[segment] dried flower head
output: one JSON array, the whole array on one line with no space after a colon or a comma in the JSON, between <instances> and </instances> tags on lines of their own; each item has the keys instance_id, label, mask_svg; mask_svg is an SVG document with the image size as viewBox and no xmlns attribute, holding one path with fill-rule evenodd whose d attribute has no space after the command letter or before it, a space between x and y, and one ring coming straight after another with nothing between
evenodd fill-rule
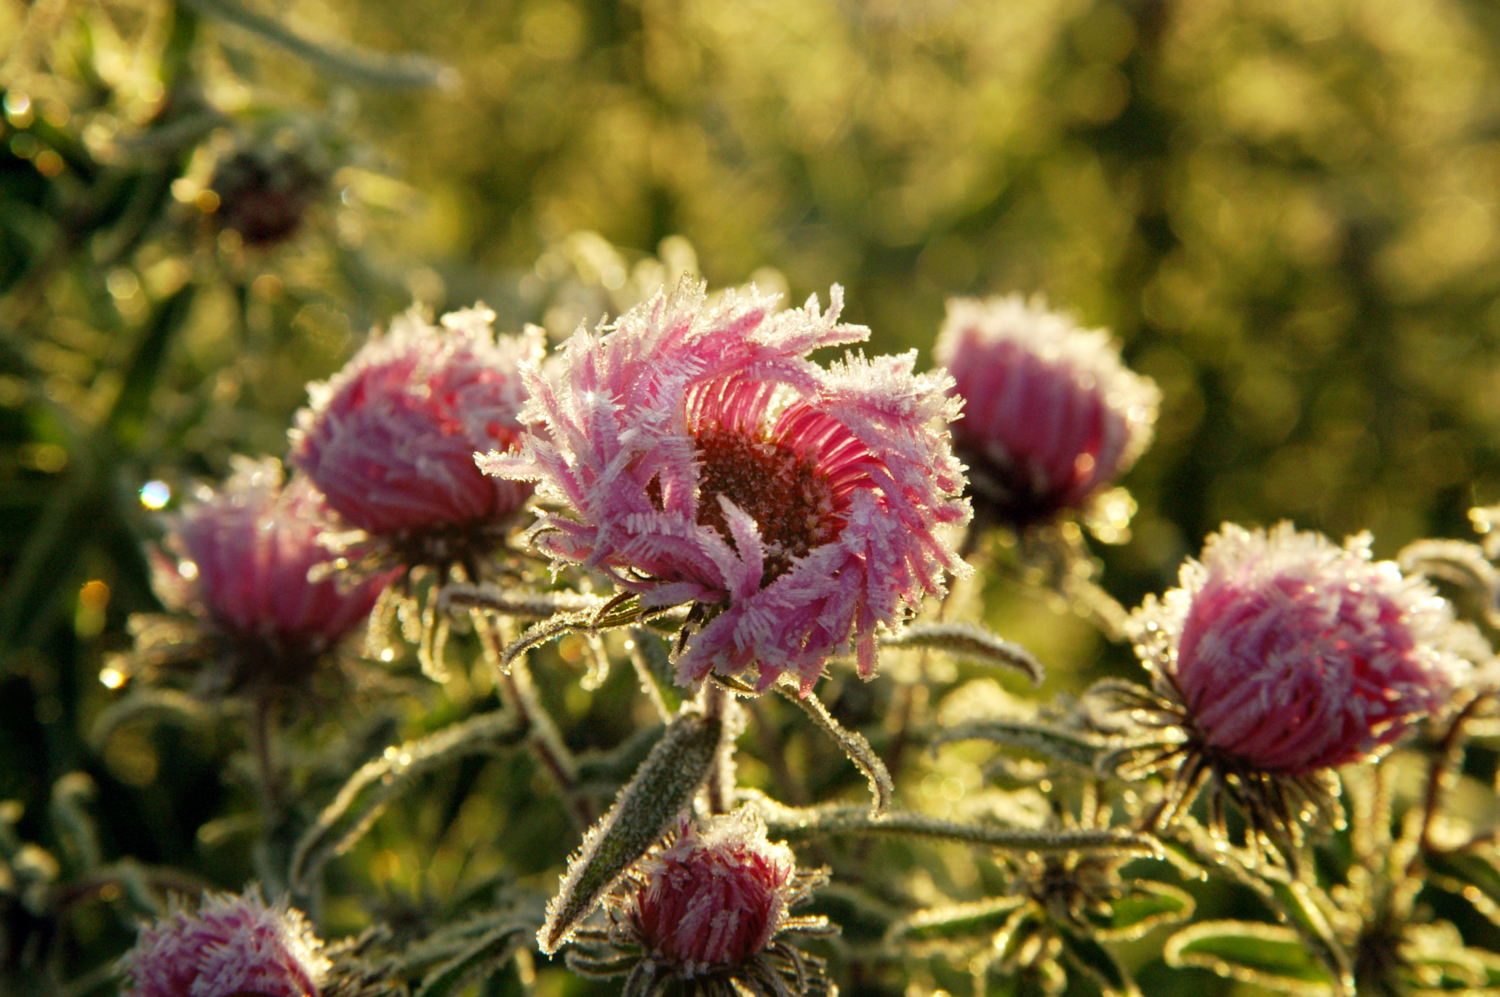
<instances>
[{"instance_id":1,"label":"dried flower head","mask_svg":"<svg viewBox=\"0 0 1500 997\"><path fill-rule=\"evenodd\" d=\"M541 357L541 332L496 337L491 329L494 313L480 307L446 314L435 327L413 309L396 319L387 333L372 338L330 381L309 385L310 406L299 413L291 438L291 461L316 483L330 508L350 525L368 534L406 565L469 563L490 549L530 495L530 486L482 475L473 463L475 450L509 449L522 430L517 418L526 394L517 369L522 362Z\"/></svg>"},{"instance_id":2,"label":"dried flower head","mask_svg":"<svg viewBox=\"0 0 1500 997\"><path fill-rule=\"evenodd\" d=\"M1471 669L1461 652L1469 632L1455 624L1451 607L1424 581L1404 576L1395 563L1372 560L1367 535L1350 538L1341 548L1320 535L1282 523L1268 532L1227 525L1208 539L1201 558L1182 567L1180 585L1159 601L1152 597L1131 615L1130 628L1137 651L1153 675L1161 723L1179 731L1178 743L1156 762L1179 764L1178 783L1189 795L1208 777L1225 784L1247 805L1255 828L1274 832L1311 804L1325 804L1330 769L1377 756L1404 736L1413 724L1442 710Z\"/></svg>"},{"instance_id":3,"label":"dried flower head","mask_svg":"<svg viewBox=\"0 0 1500 997\"><path fill-rule=\"evenodd\" d=\"M967 464L978 515L1020 529L1048 520L1063 510L1078 509L1125 472L1145 449L1151 438L1160 395L1155 383L1126 369L1105 330L1083 330L1065 316L1015 296L986 299L949 299L945 322L934 350L936 361L952 373L965 408L953 428L956 452Z\"/></svg>"},{"instance_id":4,"label":"dried flower head","mask_svg":"<svg viewBox=\"0 0 1500 997\"><path fill-rule=\"evenodd\" d=\"M522 419L531 426L518 455L490 454L479 462L490 473L540 482L540 495L571 507L571 514L547 514L532 532L533 543L556 560L603 572L647 608L694 604L676 662L681 682L756 668L762 690L788 672L810 690L828 656L856 648L862 675L874 673L876 625L894 624L926 594L942 592L945 571L963 569L941 528L968 520L961 468L951 455L944 423L957 411L942 375L913 375L914 356L846 359L826 370L805 358L810 349L862 340L868 330L836 323L842 292L835 286L827 315L812 300L804 310L774 311L775 297L729 293L710 309L700 285L685 282L672 297L662 295L628 312L600 336L581 330L566 344L559 388L526 369L532 395Z\"/></svg>"},{"instance_id":5,"label":"dried flower head","mask_svg":"<svg viewBox=\"0 0 1500 997\"><path fill-rule=\"evenodd\" d=\"M164 917L141 927L135 946L121 958L117 968L127 979L121 997L232 997L251 993L260 997L319 997L332 965L322 951L322 945L301 913L282 904L267 905L254 885L241 894L206 894L194 913L179 907Z\"/></svg>"},{"instance_id":6,"label":"dried flower head","mask_svg":"<svg viewBox=\"0 0 1500 997\"><path fill-rule=\"evenodd\" d=\"M153 552L154 585L167 607L201 616L209 639L225 669L230 688L252 683L281 685L305 679L319 659L364 623L390 575L348 579L325 572L332 556L318 541L323 524L317 493L305 479L295 478L283 487L281 465L273 459L256 462L241 458L226 485L216 492L205 488L197 500L169 518L166 547L177 559Z\"/></svg>"},{"instance_id":7,"label":"dried flower head","mask_svg":"<svg viewBox=\"0 0 1500 997\"><path fill-rule=\"evenodd\" d=\"M821 872L799 872L789 847L768 842L764 824L754 812L745 807L731 814L711 818L699 829L685 822L673 843L643 858L631 872L623 890L609 899L609 930L580 932L577 939L584 944L632 951L626 994L655 994L671 979L686 981L691 992L726 995L745 992L786 995L826 990L821 961L798 951L788 941L793 936L830 934L834 930L823 917L796 917L788 913L826 879ZM606 964L578 954L569 963L586 971Z\"/></svg>"}]
</instances>

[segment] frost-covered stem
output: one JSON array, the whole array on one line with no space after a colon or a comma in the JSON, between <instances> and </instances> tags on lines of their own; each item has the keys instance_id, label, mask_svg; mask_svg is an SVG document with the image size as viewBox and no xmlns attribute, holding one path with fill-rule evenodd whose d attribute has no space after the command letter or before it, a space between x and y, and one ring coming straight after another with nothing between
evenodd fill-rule
<instances>
[{"instance_id":1,"label":"frost-covered stem","mask_svg":"<svg viewBox=\"0 0 1500 997\"><path fill-rule=\"evenodd\" d=\"M528 747L556 787L572 819L581 831L591 827L597 815L578 789L576 764L549 714L536 695L536 689L523 655L513 660L508 670L497 667L507 642L495 621L481 610L473 614L476 629L485 647L487 656L496 669L497 685L504 705L516 715L526 727Z\"/></svg>"},{"instance_id":2,"label":"frost-covered stem","mask_svg":"<svg viewBox=\"0 0 1500 997\"><path fill-rule=\"evenodd\" d=\"M701 695L705 719L724 721L724 742L716 754L705 784L705 793L710 813L716 815L728 814L733 804L736 777L733 757L734 737L739 725L733 722L734 712L739 709L730 691L711 679L703 683Z\"/></svg>"}]
</instances>

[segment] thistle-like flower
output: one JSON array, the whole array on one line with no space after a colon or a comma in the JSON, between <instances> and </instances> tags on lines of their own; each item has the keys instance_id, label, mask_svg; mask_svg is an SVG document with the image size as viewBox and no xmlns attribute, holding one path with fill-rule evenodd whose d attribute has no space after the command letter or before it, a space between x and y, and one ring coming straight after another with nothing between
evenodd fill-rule
<instances>
[{"instance_id":1,"label":"thistle-like flower","mask_svg":"<svg viewBox=\"0 0 1500 997\"><path fill-rule=\"evenodd\" d=\"M136 943L119 961L117 970L127 978L121 997L232 997L249 993L265 997L320 997L332 965L322 950L322 945L301 913L282 903L267 905L254 885L242 894L206 894L196 912L178 907L164 917L141 927Z\"/></svg>"},{"instance_id":2,"label":"thistle-like flower","mask_svg":"<svg viewBox=\"0 0 1500 997\"><path fill-rule=\"evenodd\" d=\"M762 820L747 807L728 815L710 818L701 829L685 823L672 844L643 858L630 873L622 889L608 899L609 929L580 931L575 939L587 948L603 946L618 955L602 959L570 952L570 965L588 974L607 975L629 971L624 993L632 997L659 993L672 979L684 981L690 993L727 997L745 992L783 997L831 989L824 977L822 961L791 946L790 937L835 933L824 917L797 917L788 912L827 879L822 872L797 871L794 856L786 845L769 843Z\"/></svg>"},{"instance_id":3,"label":"thistle-like flower","mask_svg":"<svg viewBox=\"0 0 1500 997\"><path fill-rule=\"evenodd\" d=\"M852 356L826 370L805 358L816 347L861 341L868 330L837 323L842 291L834 287L830 312L821 315L814 300L803 310L774 311L774 297L730 293L710 309L700 286L685 282L672 297L662 295L630 311L598 336L581 329L566 345L559 388L527 367L530 400L521 418L531 427L517 455L489 454L479 464L494 475L540 482L540 497L571 506L571 514L547 514L530 534L535 545L555 559L599 571L651 608L693 604L677 657L678 679L688 685L714 671L731 676L755 667L761 690L789 672L809 691L828 657L855 648L862 675L874 673L876 626L895 624L927 594L944 590L944 572L964 569L941 529L968 521L961 467L952 456L944 424L957 410L945 376L913 374L914 354L870 360Z\"/></svg>"},{"instance_id":4,"label":"thistle-like flower","mask_svg":"<svg viewBox=\"0 0 1500 997\"><path fill-rule=\"evenodd\" d=\"M295 478L283 487L281 465L273 459L256 462L241 458L227 484L217 492L204 488L198 499L170 518L165 546L175 557L153 550L153 581L161 599L171 609L200 617L208 651L221 667L217 678L232 689L250 685L282 687L305 680L319 659L363 624L389 578L389 573L348 580L325 572L333 556L318 542L323 523L318 494L304 478Z\"/></svg>"},{"instance_id":5,"label":"thistle-like flower","mask_svg":"<svg viewBox=\"0 0 1500 997\"><path fill-rule=\"evenodd\" d=\"M971 489L979 519L1021 529L1047 521L1062 511L1079 509L1126 471L1150 443L1160 395L1155 383L1126 369L1105 330L1083 330L1064 316L1014 296L986 299L949 299L946 320L934 349L935 360L954 375L956 393L965 400L962 416L953 426L956 453L968 465Z\"/></svg>"},{"instance_id":6,"label":"thistle-like flower","mask_svg":"<svg viewBox=\"0 0 1500 997\"><path fill-rule=\"evenodd\" d=\"M1201 560L1183 566L1179 586L1159 601L1151 596L1131 615L1130 630L1138 653L1153 676L1155 694L1137 701L1173 741L1148 758L1146 768L1176 767L1177 810L1184 808L1205 782L1226 790L1243 805L1253 828L1280 840L1298 840L1297 818L1310 804L1332 817L1333 768L1380 756L1422 719L1440 712L1472 669L1466 657L1473 633L1455 622L1451 607L1424 581L1404 576L1395 563L1373 561L1367 535L1350 538L1343 547L1284 522L1268 532L1226 525L1206 542ZM1222 816L1210 821L1222 832Z\"/></svg>"},{"instance_id":7,"label":"thistle-like flower","mask_svg":"<svg viewBox=\"0 0 1500 997\"><path fill-rule=\"evenodd\" d=\"M330 508L349 525L366 533L396 561L408 566L464 564L473 578L477 560L491 549L530 495L530 486L481 475L474 462L474 451L510 448L522 430L517 418L526 394L517 369L522 362L539 360L543 347L540 332L496 337L492 330L493 313L478 307L448 314L434 327L414 309L397 318L387 333L373 337L333 379L309 385L310 406L299 413L291 437L291 461L317 484Z\"/></svg>"}]
</instances>

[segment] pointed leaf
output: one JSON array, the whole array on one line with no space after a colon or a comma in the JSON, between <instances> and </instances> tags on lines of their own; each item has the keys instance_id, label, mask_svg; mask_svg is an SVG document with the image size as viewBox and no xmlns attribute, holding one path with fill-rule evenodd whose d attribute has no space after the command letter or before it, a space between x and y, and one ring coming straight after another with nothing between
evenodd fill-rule
<instances>
[{"instance_id":1,"label":"pointed leaf","mask_svg":"<svg viewBox=\"0 0 1500 997\"><path fill-rule=\"evenodd\" d=\"M1021 720L988 719L961 724L938 733L931 742L933 746L960 740L984 740L1040 754L1059 762L1092 771L1105 751L1113 746L1109 740L1090 733Z\"/></svg>"},{"instance_id":2,"label":"pointed leaf","mask_svg":"<svg viewBox=\"0 0 1500 997\"><path fill-rule=\"evenodd\" d=\"M1107 994L1139 997L1139 992L1128 973L1112 953L1092 937L1072 930L1063 925L1054 925L1064 952L1070 964L1085 971L1097 981Z\"/></svg>"},{"instance_id":3,"label":"pointed leaf","mask_svg":"<svg viewBox=\"0 0 1500 997\"><path fill-rule=\"evenodd\" d=\"M1192 897L1185 892L1170 885L1149 880L1137 880L1129 883L1129 892L1112 902L1108 915L1089 915L1098 937L1110 941L1126 941L1138 939L1158 926L1184 921L1191 917L1195 906Z\"/></svg>"},{"instance_id":4,"label":"pointed leaf","mask_svg":"<svg viewBox=\"0 0 1500 997\"><path fill-rule=\"evenodd\" d=\"M495 975L506 965L523 944L529 933L526 928L512 926L495 929L482 937L465 951L426 977L415 997L446 997L459 991L469 983Z\"/></svg>"},{"instance_id":5,"label":"pointed leaf","mask_svg":"<svg viewBox=\"0 0 1500 997\"><path fill-rule=\"evenodd\" d=\"M1339 992L1338 984L1318 958L1309 950L1299 933L1287 926L1227 920L1197 923L1179 931L1168 941L1163 954L1167 963L1175 968L1194 967L1208 969L1222 976L1291 994L1313 997L1330 997Z\"/></svg>"},{"instance_id":6,"label":"pointed leaf","mask_svg":"<svg viewBox=\"0 0 1500 997\"><path fill-rule=\"evenodd\" d=\"M1004 640L981 626L971 623L929 623L909 626L898 633L886 636L879 641L883 647L922 648L940 651L956 657L985 664L1007 667L1025 674L1034 685L1040 685L1045 677L1045 668L1032 654L1019 644Z\"/></svg>"},{"instance_id":7,"label":"pointed leaf","mask_svg":"<svg viewBox=\"0 0 1500 997\"><path fill-rule=\"evenodd\" d=\"M610 810L587 834L579 851L571 859L557 896L548 904L547 919L538 935L538 943L544 954L553 955L568 941L578 924L641 856L666 834L687 808L707 775L720 746L723 722L694 712L679 713Z\"/></svg>"},{"instance_id":8,"label":"pointed leaf","mask_svg":"<svg viewBox=\"0 0 1500 997\"><path fill-rule=\"evenodd\" d=\"M875 818L865 808L844 806L805 808L789 808L760 794L744 793L740 794L761 812L770 834L790 840L810 840L829 834L884 834L936 838L1006 850L1043 853L1092 851L1121 856L1162 857L1162 847L1154 836L1119 828L1057 830L960 823L897 809Z\"/></svg>"},{"instance_id":9,"label":"pointed leaf","mask_svg":"<svg viewBox=\"0 0 1500 997\"><path fill-rule=\"evenodd\" d=\"M434 733L399 746L388 747L380 757L364 764L349 780L295 846L289 878L296 888L304 888L330 858L344 852L362 837L388 804L410 787L418 776L465 755L488 753L498 747L517 744L528 734L528 726L507 711L492 711L449 726Z\"/></svg>"},{"instance_id":10,"label":"pointed leaf","mask_svg":"<svg viewBox=\"0 0 1500 997\"><path fill-rule=\"evenodd\" d=\"M894 784L886 767L862 734L848 730L837 722L818 698L809 691L805 696L798 693L792 685L778 685L777 689L788 699L796 704L832 738L867 779L872 797L871 816L878 816L888 811L894 792Z\"/></svg>"},{"instance_id":11,"label":"pointed leaf","mask_svg":"<svg viewBox=\"0 0 1500 997\"><path fill-rule=\"evenodd\" d=\"M1023 896L1005 896L919 911L892 925L887 934L887 941L915 940L920 941L991 937L1004 928L1015 911L1029 901Z\"/></svg>"}]
</instances>

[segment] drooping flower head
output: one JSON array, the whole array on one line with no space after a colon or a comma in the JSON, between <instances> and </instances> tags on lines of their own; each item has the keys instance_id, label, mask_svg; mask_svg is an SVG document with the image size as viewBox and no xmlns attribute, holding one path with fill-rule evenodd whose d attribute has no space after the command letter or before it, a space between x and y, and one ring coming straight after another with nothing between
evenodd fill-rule
<instances>
[{"instance_id":1,"label":"drooping flower head","mask_svg":"<svg viewBox=\"0 0 1500 997\"><path fill-rule=\"evenodd\" d=\"M322 945L301 913L283 904L267 905L254 885L243 894L206 894L196 912L180 908L141 928L135 946L121 958L117 969L127 978L121 997L232 997L251 993L260 997L319 997L332 965L322 951Z\"/></svg>"},{"instance_id":2,"label":"drooping flower head","mask_svg":"<svg viewBox=\"0 0 1500 997\"><path fill-rule=\"evenodd\" d=\"M283 487L281 465L273 459L256 462L240 459L230 480L218 492L204 488L196 500L168 519L166 546L176 560L156 551L153 556L154 584L168 608L200 615L228 670L231 687L257 681L276 683L294 682L308 674L318 659L364 623L390 574L348 580L323 571L333 557L318 541L324 524L318 494L305 479L297 477Z\"/></svg>"},{"instance_id":3,"label":"drooping flower head","mask_svg":"<svg viewBox=\"0 0 1500 997\"><path fill-rule=\"evenodd\" d=\"M802 310L776 311L773 296L729 293L709 308L701 286L685 282L675 294L645 302L596 335L581 329L566 345L559 387L526 368L531 397L522 417L530 428L517 455L490 454L478 463L492 474L540 482L541 496L571 506L571 514L546 515L532 532L533 543L553 558L603 573L649 608L694 603L690 636L677 661L679 680L691 684L713 671L733 675L755 667L762 690L788 672L810 690L828 656L856 648L862 674L874 673L876 625L894 624L925 595L942 591L944 571L963 569L940 528L968 520L961 469L952 456L943 423L957 411L943 375L913 375L914 356L845 359L826 370L806 358L810 349L865 339L866 329L837 323L842 293L835 286L827 315L812 301Z\"/></svg>"},{"instance_id":4,"label":"drooping flower head","mask_svg":"<svg viewBox=\"0 0 1500 997\"><path fill-rule=\"evenodd\" d=\"M493 313L478 307L444 315L436 327L413 309L395 320L386 334L374 336L333 379L309 385L310 406L299 413L291 437L291 461L312 479L342 520L382 542L407 564L444 564L469 559L491 546L530 495L530 486L481 475L472 460L475 450L508 449L521 433L517 417L526 396L518 371L521 362L540 358L541 332L496 337L492 330Z\"/></svg>"},{"instance_id":5,"label":"drooping flower head","mask_svg":"<svg viewBox=\"0 0 1500 997\"><path fill-rule=\"evenodd\" d=\"M1019 529L1050 519L1061 511L1080 508L1124 473L1144 450L1151 438L1160 395L1155 383L1127 369L1104 329L1083 330L1063 315L1016 296L986 299L949 299L945 322L933 352L937 361L954 375L956 393L965 400L962 415L953 428L955 450L968 467L977 514Z\"/></svg>"},{"instance_id":6,"label":"drooping flower head","mask_svg":"<svg viewBox=\"0 0 1500 997\"><path fill-rule=\"evenodd\" d=\"M1227 525L1208 539L1201 558L1182 567L1179 586L1159 601L1151 596L1130 617L1129 629L1137 651L1154 677L1157 725L1175 732L1176 743L1150 762L1158 768L1176 767L1180 812L1206 780L1245 806L1252 829L1281 841L1298 841L1300 814L1316 811L1335 823L1333 768L1377 757L1423 719L1441 712L1473 668L1465 658L1474 632L1456 624L1451 607L1423 580L1404 576L1395 563L1372 560L1367 534L1351 538L1342 546L1283 522L1268 532ZM1216 813L1210 824L1222 831L1222 817Z\"/></svg>"}]
</instances>

